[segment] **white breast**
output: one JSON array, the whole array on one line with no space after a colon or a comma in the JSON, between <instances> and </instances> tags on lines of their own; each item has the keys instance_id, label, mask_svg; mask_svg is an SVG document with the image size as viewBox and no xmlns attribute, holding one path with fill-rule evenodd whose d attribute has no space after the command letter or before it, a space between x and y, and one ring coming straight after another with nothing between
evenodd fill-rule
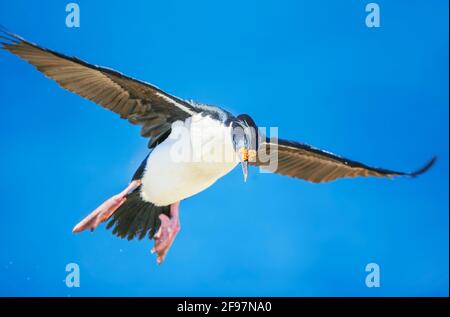
<instances>
[{"instance_id":1,"label":"white breast","mask_svg":"<svg viewBox=\"0 0 450 317\"><path fill-rule=\"evenodd\" d=\"M237 165L239 161L234 149L231 139L231 127L225 127L216 120L196 114L189 121L184 123L178 122L173 124L170 136L153 150L148 159L146 169L142 181L142 198L159 206L165 206L197 194L212 185L215 181L229 172Z\"/></svg>"}]
</instances>

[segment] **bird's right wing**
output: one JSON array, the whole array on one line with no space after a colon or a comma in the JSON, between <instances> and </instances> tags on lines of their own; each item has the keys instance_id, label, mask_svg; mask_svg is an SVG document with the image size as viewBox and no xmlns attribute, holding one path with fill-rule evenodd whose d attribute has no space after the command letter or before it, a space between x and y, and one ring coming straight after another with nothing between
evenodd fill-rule
<instances>
[{"instance_id":1,"label":"bird's right wing","mask_svg":"<svg viewBox=\"0 0 450 317\"><path fill-rule=\"evenodd\" d=\"M371 167L359 162L353 161L328 152L313 147L303 143L289 141L280 139L278 142L271 142L269 138L260 144L255 161L249 163L276 173L302 179L315 183L328 182L339 178L365 176L385 177L404 176L409 176L414 177L425 172L434 164L436 157L432 158L427 164L418 170L413 172L400 172L381 168Z\"/></svg>"},{"instance_id":2,"label":"bird's right wing","mask_svg":"<svg viewBox=\"0 0 450 317\"><path fill-rule=\"evenodd\" d=\"M120 115L120 117L128 119L131 123L142 125L141 135L150 138L149 147L153 146L168 134L172 123L178 120L184 120L198 112L190 103L173 96L150 84L132 78L110 69L90 64L74 57L70 57L48 49L43 48L24 39L14 34L0 30L0 47L18 56L27 61L48 77L54 80L62 87L94 102Z\"/></svg>"}]
</instances>

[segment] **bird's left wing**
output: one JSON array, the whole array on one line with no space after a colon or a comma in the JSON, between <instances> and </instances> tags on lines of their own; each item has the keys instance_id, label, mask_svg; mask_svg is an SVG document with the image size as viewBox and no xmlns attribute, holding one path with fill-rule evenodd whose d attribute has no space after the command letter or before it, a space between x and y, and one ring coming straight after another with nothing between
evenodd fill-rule
<instances>
[{"instance_id":1,"label":"bird's left wing","mask_svg":"<svg viewBox=\"0 0 450 317\"><path fill-rule=\"evenodd\" d=\"M0 47L18 56L27 61L48 77L54 80L62 87L94 102L120 115L121 118L125 118L134 124L142 125L141 135L150 138L149 147L153 146L168 134L172 123L178 120L184 120L197 112L191 104L183 100L168 94L155 86L129 77L110 69L90 64L74 57L70 57L39 46L9 32L0 30Z\"/></svg>"},{"instance_id":2,"label":"bird's left wing","mask_svg":"<svg viewBox=\"0 0 450 317\"><path fill-rule=\"evenodd\" d=\"M306 180L315 183L328 182L339 178L365 176L385 177L404 176L409 176L414 177L425 172L434 164L436 157L433 157L426 165L414 172L400 172L381 168L371 167L359 162L353 161L313 147L306 144L279 139L278 142L272 142L267 138L259 147L256 158L251 164L261 167L272 172Z\"/></svg>"}]
</instances>

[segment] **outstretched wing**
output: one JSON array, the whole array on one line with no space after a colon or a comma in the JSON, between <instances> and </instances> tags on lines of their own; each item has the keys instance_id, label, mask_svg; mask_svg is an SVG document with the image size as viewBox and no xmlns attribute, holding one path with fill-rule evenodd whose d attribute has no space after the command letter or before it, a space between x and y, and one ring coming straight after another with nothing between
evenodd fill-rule
<instances>
[{"instance_id":1,"label":"outstretched wing","mask_svg":"<svg viewBox=\"0 0 450 317\"><path fill-rule=\"evenodd\" d=\"M379 168L371 167L361 163L347 159L302 143L289 141L280 139L277 144L267 139L259 147L256 160L250 164L258 166L276 173L306 180L315 183L328 182L339 178L363 176L388 177L401 176L409 176L414 177L425 172L434 164L436 157L433 157L426 165L414 172L401 172Z\"/></svg>"},{"instance_id":2,"label":"outstretched wing","mask_svg":"<svg viewBox=\"0 0 450 317\"><path fill-rule=\"evenodd\" d=\"M14 34L4 31L0 31L0 43L2 48L18 56L27 61L48 77L54 80L62 87L94 102L120 115L120 117L128 119L131 123L142 125L141 135L150 138L149 147L153 147L170 133L172 121L184 120L198 111L189 103L171 95L152 85L126 76L116 71L87 63L77 58L64 55L29 42Z\"/></svg>"}]
</instances>

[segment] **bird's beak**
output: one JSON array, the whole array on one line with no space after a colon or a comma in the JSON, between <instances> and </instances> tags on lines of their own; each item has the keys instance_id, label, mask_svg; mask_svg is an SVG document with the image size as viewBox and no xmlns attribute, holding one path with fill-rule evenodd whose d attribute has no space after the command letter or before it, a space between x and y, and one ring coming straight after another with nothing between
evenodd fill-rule
<instances>
[{"instance_id":1,"label":"bird's beak","mask_svg":"<svg viewBox=\"0 0 450 317\"><path fill-rule=\"evenodd\" d=\"M248 175L248 161L242 161L241 164L244 178L244 182L246 182Z\"/></svg>"},{"instance_id":2,"label":"bird's beak","mask_svg":"<svg viewBox=\"0 0 450 317\"><path fill-rule=\"evenodd\" d=\"M241 158L240 156L241 162L241 164L244 178L244 182L246 182L248 175L248 149L244 148L241 148L239 152L240 152Z\"/></svg>"}]
</instances>

